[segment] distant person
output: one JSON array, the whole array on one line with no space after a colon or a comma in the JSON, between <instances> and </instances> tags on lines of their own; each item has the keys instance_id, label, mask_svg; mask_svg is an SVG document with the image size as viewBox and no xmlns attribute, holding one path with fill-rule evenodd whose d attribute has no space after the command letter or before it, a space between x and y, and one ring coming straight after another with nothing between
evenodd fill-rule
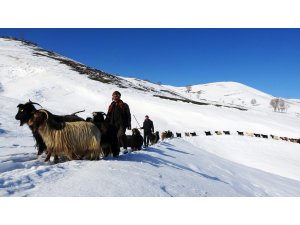
<instances>
[{"instance_id":1,"label":"distant person","mask_svg":"<svg viewBox=\"0 0 300 225\"><path fill-rule=\"evenodd\" d=\"M126 129L131 130L131 117L130 110L128 104L127 104L120 99L121 97L121 93L115 90L112 94L112 98L113 102L110 104L107 115L106 120L111 124L115 126L117 130L117 135L120 146L121 146L125 149L124 153L127 153L127 148L128 146L126 134Z\"/></svg>"},{"instance_id":2,"label":"distant person","mask_svg":"<svg viewBox=\"0 0 300 225\"><path fill-rule=\"evenodd\" d=\"M154 129L153 122L150 120L148 114L147 116L146 114L145 119L143 123L143 127L140 128L143 129L144 129L144 144L145 148L147 148L149 144L149 142L150 136L154 133Z\"/></svg>"}]
</instances>

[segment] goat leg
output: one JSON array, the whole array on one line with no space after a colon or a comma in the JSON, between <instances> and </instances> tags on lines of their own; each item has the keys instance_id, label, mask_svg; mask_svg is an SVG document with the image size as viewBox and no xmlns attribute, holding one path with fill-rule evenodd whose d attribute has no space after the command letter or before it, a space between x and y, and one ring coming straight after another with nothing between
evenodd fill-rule
<instances>
[{"instance_id":1,"label":"goat leg","mask_svg":"<svg viewBox=\"0 0 300 225\"><path fill-rule=\"evenodd\" d=\"M53 151L53 149L49 149L47 154L47 158L46 156L45 162L49 161Z\"/></svg>"},{"instance_id":2,"label":"goat leg","mask_svg":"<svg viewBox=\"0 0 300 225\"><path fill-rule=\"evenodd\" d=\"M54 162L55 164L59 163L59 158L57 154L55 154L54 157Z\"/></svg>"}]
</instances>

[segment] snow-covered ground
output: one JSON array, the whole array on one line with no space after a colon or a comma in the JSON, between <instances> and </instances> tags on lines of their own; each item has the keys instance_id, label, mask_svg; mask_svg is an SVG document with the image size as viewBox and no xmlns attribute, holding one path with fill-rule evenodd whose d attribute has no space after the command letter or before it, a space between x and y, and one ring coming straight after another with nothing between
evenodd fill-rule
<instances>
[{"instance_id":1,"label":"snow-covered ground","mask_svg":"<svg viewBox=\"0 0 300 225\"><path fill-rule=\"evenodd\" d=\"M287 113L274 113L268 104L273 97L252 88L233 82L226 82L193 86L192 90L202 90L201 98L208 102L217 102L221 104L232 104L246 107L247 111L210 105L198 105L154 97L153 92L165 95L167 89L181 96L198 100L197 95L187 94L183 88L153 84L132 78L122 78L134 86L148 86L150 92L129 88L119 88L113 84L107 84L95 81L48 57L34 56L35 48L15 41L0 38L0 196L165 196L198 196L300 196L300 144L270 139L264 139L237 135L236 131L253 132L268 135L272 134L292 138L300 138L300 121L297 115L300 111L299 99L288 100L293 103ZM90 116L93 111L106 111L111 100L111 93L118 89L122 94L122 99L129 104L132 115L132 127L139 127L133 116L133 114L141 125L144 117L147 113L154 122L155 130L161 131L168 130L175 132L197 132L198 136L169 139L152 146L148 149L123 155L118 158L108 158L98 161L71 161L59 164L45 163L43 157L37 158L31 133L26 125L21 127L14 117L17 112L17 105L31 100L39 103L45 108L57 114L66 114L85 109L80 115L84 118ZM205 136L204 131L222 131L231 130L231 136ZM253 106L249 103L254 97L257 101L257 106Z\"/></svg>"}]
</instances>

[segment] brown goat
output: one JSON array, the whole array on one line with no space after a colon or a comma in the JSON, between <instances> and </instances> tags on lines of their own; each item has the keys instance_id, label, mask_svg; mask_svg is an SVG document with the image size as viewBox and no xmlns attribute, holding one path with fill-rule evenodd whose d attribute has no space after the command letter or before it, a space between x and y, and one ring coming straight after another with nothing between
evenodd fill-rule
<instances>
[{"instance_id":1,"label":"brown goat","mask_svg":"<svg viewBox=\"0 0 300 225\"><path fill-rule=\"evenodd\" d=\"M165 138L166 140L167 134L167 132L163 132L162 131L161 136L162 142Z\"/></svg>"},{"instance_id":2,"label":"brown goat","mask_svg":"<svg viewBox=\"0 0 300 225\"><path fill-rule=\"evenodd\" d=\"M100 144L101 138L101 134L98 128L92 123L83 121L73 122L63 122L59 123L52 118L47 111L43 110L39 110L34 113L32 118L29 119L28 123L36 132L37 130L45 142L48 150L48 153L45 161L48 161L53 153L55 155L62 155L66 156L69 160L78 159L87 159L94 160L99 159L100 155L103 155Z\"/></svg>"},{"instance_id":3,"label":"brown goat","mask_svg":"<svg viewBox=\"0 0 300 225\"><path fill-rule=\"evenodd\" d=\"M33 116L33 113L37 111L37 110L34 105L40 105L38 106L43 107L38 103L33 102L29 99L28 103L18 105L18 112L15 117L15 119L20 121L20 126L22 126L27 123L28 123L29 119ZM76 115L78 113L83 111L79 111L74 113L70 115L55 115L48 112L55 121L59 123L62 122L66 122L83 121L83 119ZM32 132L33 136L36 142L36 145L35 145L38 150L38 155L40 155L45 151L47 150L47 147L44 142L42 138L39 134L38 132L34 132L30 126L29 127Z\"/></svg>"}]
</instances>

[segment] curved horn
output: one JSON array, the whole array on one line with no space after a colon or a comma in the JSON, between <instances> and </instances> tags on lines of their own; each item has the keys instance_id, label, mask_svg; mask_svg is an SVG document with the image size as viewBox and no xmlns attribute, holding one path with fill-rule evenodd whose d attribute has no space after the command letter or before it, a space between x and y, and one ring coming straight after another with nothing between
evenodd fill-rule
<instances>
[{"instance_id":1,"label":"curved horn","mask_svg":"<svg viewBox=\"0 0 300 225\"><path fill-rule=\"evenodd\" d=\"M38 105L43 108L39 103L32 102L29 98L29 102L30 104L34 104Z\"/></svg>"},{"instance_id":2,"label":"curved horn","mask_svg":"<svg viewBox=\"0 0 300 225\"><path fill-rule=\"evenodd\" d=\"M49 118L49 115L47 111L43 109L37 110L40 112L44 112L46 115L46 122Z\"/></svg>"}]
</instances>

